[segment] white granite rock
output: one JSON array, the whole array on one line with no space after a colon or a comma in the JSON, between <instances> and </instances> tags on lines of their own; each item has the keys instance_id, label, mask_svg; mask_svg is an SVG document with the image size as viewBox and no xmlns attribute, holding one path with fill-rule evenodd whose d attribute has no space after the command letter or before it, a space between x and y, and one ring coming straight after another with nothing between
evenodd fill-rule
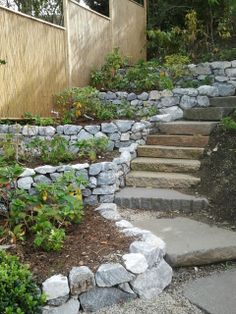
<instances>
[{"instance_id":1,"label":"white granite rock","mask_svg":"<svg viewBox=\"0 0 236 314\"><path fill-rule=\"evenodd\" d=\"M140 274L145 272L148 268L148 264L146 259L144 255L140 253L130 253L122 256L122 258L124 262L125 268L129 271L135 274Z\"/></svg>"}]
</instances>

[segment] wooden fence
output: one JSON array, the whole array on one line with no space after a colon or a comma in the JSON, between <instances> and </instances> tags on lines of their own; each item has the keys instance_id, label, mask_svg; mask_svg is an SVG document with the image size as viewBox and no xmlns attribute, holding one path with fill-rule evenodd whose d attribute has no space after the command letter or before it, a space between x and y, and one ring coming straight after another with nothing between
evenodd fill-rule
<instances>
[{"instance_id":1,"label":"wooden fence","mask_svg":"<svg viewBox=\"0 0 236 314\"><path fill-rule=\"evenodd\" d=\"M89 9L83 7L73 0L64 0L64 7L65 27L57 26L0 6L0 59L7 61L6 65L0 65L0 118L20 118L26 111L43 116L48 116L53 108L53 96L67 87L78 86L84 86L88 84L91 70L100 66L104 63L105 56L115 47L119 47L124 54L130 56L132 61L136 61L141 58L146 58L145 48L146 10L146 3L143 7L131 0L110 0L110 18L106 17Z\"/></svg>"}]
</instances>

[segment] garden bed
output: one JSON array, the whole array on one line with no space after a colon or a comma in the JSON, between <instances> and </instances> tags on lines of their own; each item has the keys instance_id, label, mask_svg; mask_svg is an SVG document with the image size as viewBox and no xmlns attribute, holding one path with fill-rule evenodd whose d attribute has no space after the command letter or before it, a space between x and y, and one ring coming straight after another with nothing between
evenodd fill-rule
<instances>
[{"instance_id":1,"label":"garden bed","mask_svg":"<svg viewBox=\"0 0 236 314\"><path fill-rule=\"evenodd\" d=\"M91 207L86 207L84 211L85 213L82 222L78 225L73 225L66 229L67 237L65 242L61 251L57 252L47 252L43 250L36 249L31 238L27 238L26 242L22 244L18 244L10 250L10 253L19 257L21 262L28 265L39 283L56 274L60 274L67 275L72 268L76 266L88 266L94 273L102 263L109 262L121 262L121 256L127 252L130 244L133 240L133 238L126 237L117 230L115 223L105 219Z\"/></svg>"}]
</instances>

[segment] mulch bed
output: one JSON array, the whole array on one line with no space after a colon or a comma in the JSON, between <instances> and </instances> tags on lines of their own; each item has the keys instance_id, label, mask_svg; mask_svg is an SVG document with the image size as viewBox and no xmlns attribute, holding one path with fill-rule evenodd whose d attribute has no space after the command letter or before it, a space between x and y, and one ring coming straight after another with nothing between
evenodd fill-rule
<instances>
[{"instance_id":1,"label":"mulch bed","mask_svg":"<svg viewBox=\"0 0 236 314\"><path fill-rule=\"evenodd\" d=\"M104 219L99 213L94 211L94 208L90 207L85 207L85 214L81 224L72 226L67 229L67 236L62 250L58 252L46 252L42 250L35 249L32 243L32 239L28 239L23 245L19 243L9 251L12 254L17 255L24 264L28 264L36 279L40 283L49 277L55 274L62 274L67 275L71 268L77 266L86 266L90 267L92 271L96 271L99 266L105 262L119 262L122 255L128 252L129 245L134 239L130 237L127 237L123 234L119 232L115 225L115 223Z\"/></svg>"},{"instance_id":2,"label":"mulch bed","mask_svg":"<svg viewBox=\"0 0 236 314\"><path fill-rule=\"evenodd\" d=\"M198 189L199 193L208 197L211 202L210 213L220 221L227 221L236 224L236 132L225 132L222 127L218 126L211 136L208 151L202 161L202 166L200 171L201 183Z\"/></svg>"}]
</instances>

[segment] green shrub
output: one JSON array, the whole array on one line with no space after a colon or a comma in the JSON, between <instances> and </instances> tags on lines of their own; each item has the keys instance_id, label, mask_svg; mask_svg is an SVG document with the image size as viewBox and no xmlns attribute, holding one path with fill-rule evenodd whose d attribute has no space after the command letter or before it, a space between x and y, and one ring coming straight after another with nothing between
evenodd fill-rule
<instances>
[{"instance_id":1,"label":"green shrub","mask_svg":"<svg viewBox=\"0 0 236 314\"><path fill-rule=\"evenodd\" d=\"M164 66L167 70L169 73L170 77L171 77L175 80L177 80L183 77L183 76L187 76L189 73L188 68L187 70L186 65L190 63L190 60L188 56L179 54L173 54L171 55L167 55L165 58Z\"/></svg>"},{"instance_id":2,"label":"green shrub","mask_svg":"<svg viewBox=\"0 0 236 314\"><path fill-rule=\"evenodd\" d=\"M32 113L28 112L27 111L24 115L24 119L25 118L28 120L30 120L30 122L36 125L41 126L47 126L54 125L55 123L54 119L52 117L48 117L44 118L38 115L33 115Z\"/></svg>"},{"instance_id":3,"label":"green shrub","mask_svg":"<svg viewBox=\"0 0 236 314\"><path fill-rule=\"evenodd\" d=\"M10 236L13 243L17 241L24 241L26 237L30 234L34 236L34 245L48 251L52 250L56 251L62 248L65 237L65 227L71 224L77 224L81 222L83 215L83 207L82 196L80 186L82 185L86 186L86 182L83 178L77 177L74 173L70 172L65 173L60 179L50 185L41 183L35 186L35 194L31 195L27 192L17 188L9 189L9 185L13 182L15 176L19 173L18 169L9 169L1 181L2 185L0 189L0 197L4 196L4 202L8 207L8 213L3 224L4 228L4 233L3 237L7 238ZM0 173L4 173L5 170L0 168Z\"/></svg>"},{"instance_id":4,"label":"green shrub","mask_svg":"<svg viewBox=\"0 0 236 314\"><path fill-rule=\"evenodd\" d=\"M72 160L75 159L76 155L69 151L69 145L68 141L64 138L60 136L55 136L52 140L46 139L35 138L28 144L28 148L33 149L35 149L44 163L57 164L61 162L67 162Z\"/></svg>"},{"instance_id":5,"label":"green shrub","mask_svg":"<svg viewBox=\"0 0 236 314\"><path fill-rule=\"evenodd\" d=\"M223 126L224 129L231 132L236 132L236 113L235 113L231 116L233 117L227 117L223 118L222 122Z\"/></svg>"},{"instance_id":6,"label":"green shrub","mask_svg":"<svg viewBox=\"0 0 236 314\"><path fill-rule=\"evenodd\" d=\"M24 266L20 264L17 258L9 255L2 251L0 251L0 313L5 314L33 314L42 313L42 307L45 301L45 297L39 293L40 291L32 277L30 271Z\"/></svg>"},{"instance_id":7,"label":"green shrub","mask_svg":"<svg viewBox=\"0 0 236 314\"><path fill-rule=\"evenodd\" d=\"M75 145L78 149L79 147L79 156L82 157L88 158L92 161L96 160L98 155L105 152L107 149L109 141L108 140L106 137L100 137L102 138L97 138L86 140L82 140L78 141Z\"/></svg>"}]
</instances>

